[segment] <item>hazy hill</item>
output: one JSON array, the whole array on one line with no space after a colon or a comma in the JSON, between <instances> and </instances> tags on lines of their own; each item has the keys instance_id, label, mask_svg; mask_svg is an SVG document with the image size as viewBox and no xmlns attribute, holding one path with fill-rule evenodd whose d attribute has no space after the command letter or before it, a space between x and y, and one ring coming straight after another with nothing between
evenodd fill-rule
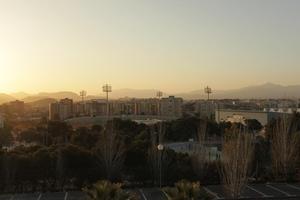
<instances>
[{"instance_id":1,"label":"hazy hill","mask_svg":"<svg viewBox=\"0 0 300 200\"><path fill-rule=\"evenodd\" d=\"M228 99L233 98L248 99L255 98L259 99L274 98L300 98L300 85L288 86L284 86L276 84L270 83L266 83L266 84L254 86L245 87L240 89L229 90L223 91L219 90L213 91L212 98L219 99ZM180 94L177 95L187 99L193 99L206 98L208 97L205 95L204 90L199 90L188 93Z\"/></svg>"},{"instance_id":2,"label":"hazy hill","mask_svg":"<svg viewBox=\"0 0 300 200\"><path fill-rule=\"evenodd\" d=\"M32 107L33 108L48 108L50 103L53 103L57 101L56 99L50 98L47 98L43 99L35 101L28 103L26 104Z\"/></svg>"},{"instance_id":3,"label":"hazy hill","mask_svg":"<svg viewBox=\"0 0 300 200\"><path fill-rule=\"evenodd\" d=\"M23 99L29 96L30 96L30 94L23 92L18 92L14 93L10 93L9 95L15 98L16 99Z\"/></svg>"},{"instance_id":4,"label":"hazy hill","mask_svg":"<svg viewBox=\"0 0 300 200\"><path fill-rule=\"evenodd\" d=\"M113 98L123 98L127 97L132 98L152 98L156 97L156 94L158 90L152 89L144 89L146 90L138 89L129 89L125 88L127 89L118 89L113 91L110 95Z\"/></svg>"},{"instance_id":5,"label":"hazy hill","mask_svg":"<svg viewBox=\"0 0 300 200\"><path fill-rule=\"evenodd\" d=\"M15 98L11 96L6 94L0 93L0 104L7 103L7 102L15 100Z\"/></svg>"},{"instance_id":6,"label":"hazy hill","mask_svg":"<svg viewBox=\"0 0 300 200\"><path fill-rule=\"evenodd\" d=\"M242 99L257 98L300 98L300 85L288 86L284 86L276 84L271 83L267 83L262 85L252 86L231 90L213 90L211 97L217 99L226 99L238 98ZM81 97L77 93L65 91L61 92L47 93L45 92L34 95L31 95L21 99L27 103L34 102L37 104L45 104L51 100L57 100L65 98L70 98L76 101L80 101ZM152 98L156 97L157 90L153 89L117 89L108 95L113 99L126 98ZM183 93L178 93L173 95L187 99L203 99L207 98L206 94L204 93L204 89ZM10 95L4 94L0 94L0 104L17 99ZM87 95L86 100L94 99L105 98L105 94L99 92L99 95ZM27 95L25 93L15 93L15 97L19 96L19 97ZM164 96L169 96L165 92Z\"/></svg>"},{"instance_id":7,"label":"hazy hill","mask_svg":"<svg viewBox=\"0 0 300 200\"><path fill-rule=\"evenodd\" d=\"M49 98L54 99L58 99L69 98L75 100L73 101L78 101L80 100L80 96L77 94L73 92L63 91L65 92L61 92L47 93L46 92L40 93L36 95L29 96L23 99L22 100L27 103L36 101Z\"/></svg>"}]
</instances>

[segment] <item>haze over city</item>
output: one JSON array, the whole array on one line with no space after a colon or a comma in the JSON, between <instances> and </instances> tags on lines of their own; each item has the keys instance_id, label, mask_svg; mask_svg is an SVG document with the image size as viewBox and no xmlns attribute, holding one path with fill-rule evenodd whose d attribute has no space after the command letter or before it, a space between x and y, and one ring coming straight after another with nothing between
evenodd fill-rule
<instances>
[{"instance_id":1,"label":"haze over city","mask_svg":"<svg viewBox=\"0 0 300 200\"><path fill-rule=\"evenodd\" d=\"M90 94L99 94L99 88L106 82L110 83L117 89L123 88L144 89L159 89L169 93L178 93L201 89L207 85L219 90L226 89L231 89L271 82L287 85L300 84L298 77L300 70L300 42L299 38L300 30L300 2L296 0L285 1L275 0L261 0L241 1L236 0L218 1L200 1L192 0L187 2L179 0L153 1L140 0L120 1L79 1L75 0L45 1L34 0L22 1L10 1L0 0L0 22L1 26L0 39L0 91L8 93L22 91L32 93L62 91L78 91L85 88Z\"/></svg>"},{"instance_id":2,"label":"haze over city","mask_svg":"<svg viewBox=\"0 0 300 200\"><path fill-rule=\"evenodd\" d=\"M234 200L300 200L300 195L300 26L300 0L0 0L0 200Z\"/></svg>"}]
</instances>

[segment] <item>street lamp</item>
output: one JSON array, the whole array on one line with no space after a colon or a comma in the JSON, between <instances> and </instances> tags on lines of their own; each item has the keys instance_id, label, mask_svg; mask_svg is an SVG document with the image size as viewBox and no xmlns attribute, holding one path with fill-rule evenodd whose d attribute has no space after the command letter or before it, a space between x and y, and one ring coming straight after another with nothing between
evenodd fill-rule
<instances>
[{"instance_id":1,"label":"street lamp","mask_svg":"<svg viewBox=\"0 0 300 200\"><path fill-rule=\"evenodd\" d=\"M162 188L162 155L164 148L163 144L159 144L157 147L157 148L160 153L160 166L159 164L160 168L160 188Z\"/></svg>"}]
</instances>

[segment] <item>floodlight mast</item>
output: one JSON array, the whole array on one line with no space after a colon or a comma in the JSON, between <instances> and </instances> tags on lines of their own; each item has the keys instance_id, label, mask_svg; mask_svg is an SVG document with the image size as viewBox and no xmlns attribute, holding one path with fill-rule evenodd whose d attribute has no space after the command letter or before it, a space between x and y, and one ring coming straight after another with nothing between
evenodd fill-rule
<instances>
[{"instance_id":1,"label":"floodlight mast","mask_svg":"<svg viewBox=\"0 0 300 200\"><path fill-rule=\"evenodd\" d=\"M160 101L163 95L163 92L162 91L158 91L156 95L158 99L158 115L161 115L161 110Z\"/></svg>"},{"instance_id":2,"label":"floodlight mast","mask_svg":"<svg viewBox=\"0 0 300 200\"><path fill-rule=\"evenodd\" d=\"M106 113L108 117L109 115L109 93L112 92L112 86L108 84L105 84L103 87L103 92L106 93L106 100L107 108Z\"/></svg>"},{"instance_id":3,"label":"floodlight mast","mask_svg":"<svg viewBox=\"0 0 300 200\"><path fill-rule=\"evenodd\" d=\"M156 95L160 100L163 95L163 92L162 91L158 91Z\"/></svg>"},{"instance_id":4,"label":"floodlight mast","mask_svg":"<svg viewBox=\"0 0 300 200\"><path fill-rule=\"evenodd\" d=\"M84 103L85 98L87 94L88 93L84 90L80 91L80 96L82 100L82 103Z\"/></svg>"},{"instance_id":5,"label":"floodlight mast","mask_svg":"<svg viewBox=\"0 0 300 200\"><path fill-rule=\"evenodd\" d=\"M209 100L210 100L210 94L212 94L212 90L208 85L204 90L205 94L206 93L208 98L206 99Z\"/></svg>"}]
</instances>

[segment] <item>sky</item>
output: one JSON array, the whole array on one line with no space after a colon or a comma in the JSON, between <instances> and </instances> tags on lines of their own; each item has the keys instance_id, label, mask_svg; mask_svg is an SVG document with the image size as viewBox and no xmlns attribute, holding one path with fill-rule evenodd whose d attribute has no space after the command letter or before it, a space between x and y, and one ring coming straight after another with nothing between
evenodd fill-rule
<instances>
[{"instance_id":1,"label":"sky","mask_svg":"<svg viewBox=\"0 0 300 200\"><path fill-rule=\"evenodd\" d=\"M59 91L78 91L85 89L91 94L101 93L101 88L104 83L110 83L114 89L122 88L145 89L157 89L167 92L181 92L201 89L207 85L216 89L230 89L270 82L286 85L293 85L300 84L300 0L155 0L16 0L0 0L0 92L16 92L21 91L33 93L44 91L48 92Z\"/></svg>"}]
</instances>

